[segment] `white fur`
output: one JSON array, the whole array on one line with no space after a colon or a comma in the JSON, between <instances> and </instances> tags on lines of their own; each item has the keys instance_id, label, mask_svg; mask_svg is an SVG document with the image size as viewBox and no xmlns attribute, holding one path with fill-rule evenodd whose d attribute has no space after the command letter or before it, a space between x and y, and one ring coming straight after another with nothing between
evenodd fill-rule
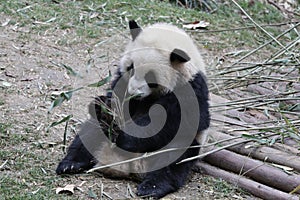
<instances>
[{"instance_id":1,"label":"white fur","mask_svg":"<svg viewBox=\"0 0 300 200\"><path fill-rule=\"evenodd\" d=\"M156 78L159 84L165 86L171 92L178 83L180 77L182 76L185 82L192 80L194 75L200 72L205 73L204 63L200 54L196 46L190 37L182 30L172 25L164 24L155 24L142 30L135 40L129 43L123 56L120 63L120 72L126 72L128 67L133 63L135 71L133 75L129 80L128 89L129 94L135 95L140 94L143 96L147 96L152 93L146 82L143 77L151 70L155 73ZM185 63L170 63L170 54L175 49L179 49L185 52L192 59Z\"/></svg>"},{"instance_id":2,"label":"white fur","mask_svg":"<svg viewBox=\"0 0 300 200\"><path fill-rule=\"evenodd\" d=\"M140 179L142 175L136 174L131 174L132 172L141 171L141 172L145 171L146 167L145 168L146 165L143 160L137 160L137 161L126 163L112 167L102 169L98 170L97 171L103 174L116 178L129 178ZM107 143L103 143L97 152L94 153L95 157L98 161L98 162L95 167L103 166L106 165L123 161L133 158L123 155L121 155L121 153L116 151L116 147L111 144ZM137 153L136 154L132 154L133 157L138 157L142 155Z\"/></svg>"}]
</instances>

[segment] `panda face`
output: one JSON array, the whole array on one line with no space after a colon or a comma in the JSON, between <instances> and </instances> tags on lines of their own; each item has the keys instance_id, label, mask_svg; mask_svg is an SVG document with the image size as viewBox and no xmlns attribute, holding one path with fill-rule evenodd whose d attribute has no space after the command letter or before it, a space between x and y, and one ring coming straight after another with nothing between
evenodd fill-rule
<instances>
[{"instance_id":1,"label":"panda face","mask_svg":"<svg viewBox=\"0 0 300 200\"><path fill-rule=\"evenodd\" d=\"M121 60L121 72L126 72L130 74L130 76L127 89L129 94L143 98L153 94L163 94L173 90L176 85L178 73L171 65L169 52L163 52L154 48L147 48L143 49L139 49L129 53L129 54L124 56Z\"/></svg>"},{"instance_id":2,"label":"panda face","mask_svg":"<svg viewBox=\"0 0 300 200\"><path fill-rule=\"evenodd\" d=\"M171 25L163 24L159 24L142 29L134 22L134 26L130 27L132 37L132 41L128 45L120 62L120 72L124 74L129 73L127 90L130 95L144 97L154 94L164 94L174 90L175 87L180 83L185 83L193 79L193 76L200 71L205 74L204 67L201 57L195 45L188 35L181 30Z\"/></svg>"}]
</instances>

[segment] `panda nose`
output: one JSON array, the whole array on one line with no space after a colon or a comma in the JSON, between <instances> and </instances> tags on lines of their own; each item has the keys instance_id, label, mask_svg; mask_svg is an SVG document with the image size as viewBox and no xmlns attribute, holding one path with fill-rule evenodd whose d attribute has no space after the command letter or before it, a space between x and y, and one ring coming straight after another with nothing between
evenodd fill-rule
<instances>
[{"instance_id":1,"label":"panda nose","mask_svg":"<svg viewBox=\"0 0 300 200\"><path fill-rule=\"evenodd\" d=\"M132 77L129 82L128 85L128 93L131 95L141 95L142 97L147 96L151 93L150 88L148 86L146 81L145 80L141 81L137 81Z\"/></svg>"},{"instance_id":2,"label":"panda nose","mask_svg":"<svg viewBox=\"0 0 300 200\"><path fill-rule=\"evenodd\" d=\"M142 93L141 89L137 88L129 87L128 89L128 93L131 95L141 94Z\"/></svg>"}]
</instances>

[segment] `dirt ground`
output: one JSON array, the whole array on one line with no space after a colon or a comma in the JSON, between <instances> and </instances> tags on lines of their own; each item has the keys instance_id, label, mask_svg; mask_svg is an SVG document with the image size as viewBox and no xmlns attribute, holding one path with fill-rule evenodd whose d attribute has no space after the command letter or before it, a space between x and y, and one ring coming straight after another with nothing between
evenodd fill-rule
<instances>
[{"instance_id":1,"label":"dirt ground","mask_svg":"<svg viewBox=\"0 0 300 200\"><path fill-rule=\"evenodd\" d=\"M1 187L18 192L37 194L42 191L51 199L59 198L84 199L91 197L93 193L99 196L102 187L103 192L114 199L129 198L128 187L135 191L136 183L126 180L113 180L91 174L84 174L60 177L55 174L55 168L64 155L62 147L64 124L59 125L48 130L47 128L52 122L57 121L70 114L74 115L69 124L67 141L68 145L78 130L78 125L88 117L86 104L96 95L105 92L98 89L87 89L76 93L70 101L48 113L49 107L52 101L51 97L71 88L77 88L84 85L95 82L107 76L109 70L114 71L116 63L128 37L127 30L122 34L108 38L101 38L101 41L91 40L87 42L75 41L69 45L58 45L58 38L62 36L73 37L76 41L75 33L60 30L55 33L42 32L34 35L30 34L26 27L7 26L1 27L0 36L0 121L3 126L7 126L7 131L0 134L3 156L0 160L5 164L1 168ZM187 184L177 192L169 195L165 199L255 199L240 190L221 181L194 172ZM55 195L55 189L68 184L81 185L71 197L64 194ZM81 77L75 77L68 73L63 64L70 67L79 73ZM22 188L18 185L4 180L12 180L22 184ZM205 58L209 60L208 53ZM110 198L104 195L104 199Z\"/></svg>"}]
</instances>

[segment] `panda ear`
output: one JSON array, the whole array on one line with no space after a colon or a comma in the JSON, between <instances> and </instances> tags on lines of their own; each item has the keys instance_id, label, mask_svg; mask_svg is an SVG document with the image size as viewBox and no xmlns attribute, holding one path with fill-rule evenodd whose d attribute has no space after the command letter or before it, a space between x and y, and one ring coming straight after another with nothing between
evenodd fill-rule
<instances>
[{"instance_id":1,"label":"panda ear","mask_svg":"<svg viewBox=\"0 0 300 200\"><path fill-rule=\"evenodd\" d=\"M130 20L129 23L130 32L132 37L132 41L134 41L138 35L139 35L142 30L140 26L133 20Z\"/></svg>"},{"instance_id":2,"label":"panda ear","mask_svg":"<svg viewBox=\"0 0 300 200\"><path fill-rule=\"evenodd\" d=\"M170 55L170 59L171 63L175 62L184 63L182 62L187 62L191 59L190 58L187 54L187 53L182 50L178 49L175 48L171 53Z\"/></svg>"}]
</instances>

